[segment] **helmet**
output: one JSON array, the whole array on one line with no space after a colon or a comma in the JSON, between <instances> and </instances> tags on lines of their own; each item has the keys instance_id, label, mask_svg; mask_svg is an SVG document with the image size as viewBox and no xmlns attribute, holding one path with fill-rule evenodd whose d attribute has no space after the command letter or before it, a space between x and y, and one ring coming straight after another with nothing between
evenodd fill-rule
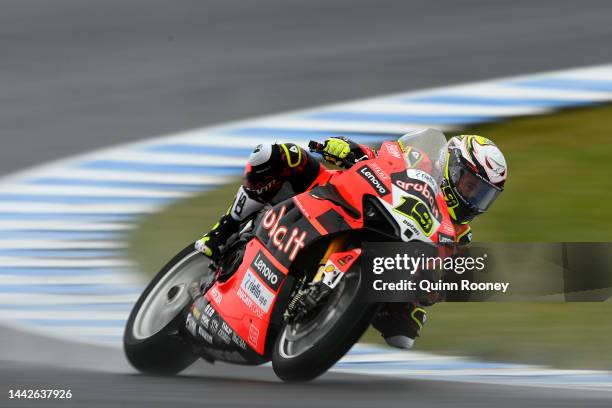
<instances>
[{"instance_id":1,"label":"helmet","mask_svg":"<svg viewBox=\"0 0 612 408\"><path fill-rule=\"evenodd\" d=\"M454 221L463 224L468 223L476 216L485 212L499 195L502 191L507 177L507 166L505 158L499 148L490 140L481 136L473 135L463 135L452 137L448 143L448 155L446 163L445 176L442 187L448 206L450 214Z\"/></svg>"}]
</instances>

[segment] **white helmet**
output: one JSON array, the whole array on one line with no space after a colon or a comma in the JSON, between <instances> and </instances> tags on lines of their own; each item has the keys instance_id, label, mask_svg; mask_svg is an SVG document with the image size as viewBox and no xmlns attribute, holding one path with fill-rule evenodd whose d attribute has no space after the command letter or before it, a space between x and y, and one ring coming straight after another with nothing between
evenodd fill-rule
<instances>
[{"instance_id":1,"label":"white helmet","mask_svg":"<svg viewBox=\"0 0 612 408\"><path fill-rule=\"evenodd\" d=\"M460 135L450 139L448 143L449 154L446 167L443 189L451 217L457 222L464 223L471 221L474 217L486 211L503 190L508 171L506 161L500 149L489 139L476 135Z\"/></svg>"}]
</instances>

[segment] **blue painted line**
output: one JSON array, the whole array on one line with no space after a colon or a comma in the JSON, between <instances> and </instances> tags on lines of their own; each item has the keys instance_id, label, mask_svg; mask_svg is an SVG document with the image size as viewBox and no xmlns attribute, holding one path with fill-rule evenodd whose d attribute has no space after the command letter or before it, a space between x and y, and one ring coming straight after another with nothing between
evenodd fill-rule
<instances>
[{"instance_id":1,"label":"blue painted line","mask_svg":"<svg viewBox=\"0 0 612 408\"><path fill-rule=\"evenodd\" d=\"M542 78L538 79L535 79L519 81L511 83L514 86L527 87L551 89L570 90L595 91L598 92L608 92L612 91L612 81L581 80L577 79L553 78Z\"/></svg>"},{"instance_id":2,"label":"blue painted line","mask_svg":"<svg viewBox=\"0 0 612 408\"><path fill-rule=\"evenodd\" d=\"M90 284L58 285L60 284L38 285L4 285L0 284L0 293L26 293L49 294L74 294L97 295L128 294L140 295L141 287L129 285Z\"/></svg>"},{"instance_id":3,"label":"blue painted line","mask_svg":"<svg viewBox=\"0 0 612 408\"><path fill-rule=\"evenodd\" d=\"M516 365L499 363L491 363L465 360L461 361L433 362L411 361L403 361L384 361L340 362L341 366L350 367L355 367L372 368L384 370L391 369L430 370L442 370L447 371L473 369L504 369L520 367Z\"/></svg>"},{"instance_id":4,"label":"blue painted line","mask_svg":"<svg viewBox=\"0 0 612 408\"><path fill-rule=\"evenodd\" d=\"M129 221L142 217L145 213L111 214L101 214L97 213L93 214L69 213L62 213L12 212L0 212L0 220L26 220L30 221L35 220L74 220L98 222Z\"/></svg>"},{"instance_id":5,"label":"blue painted line","mask_svg":"<svg viewBox=\"0 0 612 408\"><path fill-rule=\"evenodd\" d=\"M17 305L4 305L0 304L0 310L23 311L41 310L48 311L75 311L90 310L95 312L104 311L130 312L134 304L132 303L75 303L71 304L65 303L67 304L39 304Z\"/></svg>"},{"instance_id":6,"label":"blue painted line","mask_svg":"<svg viewBox=\"0 0 612 408\"><path fill-rule=\"evenodd\" d=\"M164 164L148 163L142 163L107 160L97 160L84 163L79 166L80 168L99 169L119 172L124 171L150 172L155 173L197 174L226 175L241 174L245 165L227 166L189 165Z\"/></svg>"},{"instance_id":7,"label":"blue painted line","mask_svg":"<svg viewBox=\"0 0 612 408\"><path fill-rule=\"evenodd\" d=\"M96 320L74 319L65 319L29 318L27 319L20 319L21 321L38 326L69 326L92 327L121 327L125 326L127 319L123 320Z\"/></svg>"},{"instance_id":8,"label":"blue painted line","mask_svg":"<svg viewBox=\"0 0 612 408\"><path fill-rule=\"evenodd\" d=\"M247 148L239 146L234 147L232 146L208 146L189 144L163 144L146 148L145 151L161 153L182 154L199 154L206 155L227 156L242 157L247 158L253 150L253 148Z\"/></svg>"},{"instance_id":9,"label":"blue painted line","mask_svg":"<svg viewBox=\"0 0 612 408\"><path fill-rule=\"evenodd\" d=\"M79 203L83 204L88 203L137 203L146 202L163 204L175 200L174 198L160 197L132 197L110 196L90 196L54 195L11 194L0 194L0 201L5 202L31 202L54 203L66 203L70 204Z\"/></svg>"},{"instance_id":10,"label":"blue painted line","mask_svg":"<svg viewBox=\"0 0 612 408\"><path fill-rule=\"evenodd\" d=\"M125 233L122 231L96 231L92 230L84 231L59 231L37 230L33 228L30 230L2 230L2 235L0 236L4 239L31 239L52 240L56 239L65 240L120 240Z\"/></svg>"},{"instance_id":11,"label":"blue painted line","mask_svg":"<svg viewBox=\"0 0 612 408\"><path fill-rule=\"evenodd\" d=\"M359 143L370 143L379 142L390 138L402 136L400 133L362 133L350 131L345 132L341 131L328 131L318 130L296 129L258 127L257 127L247 127L228 130L224 132L226 134L240 136L267 137L278 137L278 142L287 142L300 139L309 140L315 140L323 143L325 138L335 136L344 136L350 138ZM255 144L257 139L253 139Z\"/></svg>"},{"instance_id":12,"label":"blue painted line","mask_svg":"<svg viewBox=\"0 0 612 408\"><path fill-rule=\"evenodd\" d=\"M476 115L430 115L408 114L388 114L376 113L346 112L338 111L336 112L324 112L304 116L309 119L317 119L341 121L378 122L392 122L403 123L426 124L449 125L457 125L469 123L475 123L495 121L501 118L496 116Z\"/></svg>"},{"instance_id":13,"label":"blue painted line","mask_svg":"<svg viewBox=\"0 0 612 408\"><path fill-rule=\"evenodd\" d=\"M26 183L32 185L63 186L76 186L99 187L105 187L135 190L144 189L150 189L168 191L201 191L214 186L206 183L191 183L187 184L179 183L134 182L128 181L85 180L81 179L55 178L46 177L28 180Z\"/></svg>"},{"instance_id":14,"label":"blue painted line","mask_svg":"<svg viewBox=\"0 0 612 408\"><path fill-rule=\"evenodd\" d=\"M371 354L381 355L388 354L390 351L386 349L382 348L364 349L361 348L363 347L357 347L350 350L347 355L355 356L366 355L373 355Z\"/></svg>"},{"instance_id":15,"label":"blue painted line","mask_svg":"<svg viewBox=\"0 0 612 408\"><path fill-rule=\"evenodd\" d=\"M591 101L585 101L566 99L520 99L497 97L499 98L453 95L434 95L421 97L402 99L401 102L412 103L416 102L449 104L458 105L478 105L504 107L516 107L518 106L548 108L557 108L571 106L582 106L595 104Z\"/></svg>"},{"instance_id":16,"label":"blue painted line","mask_svg":"<svg viewBox=\"0 0 612 408\"><path fill-rule=\"evenodd\" d=\"M0 249L0 256L9 257L45 258L55 258L59 259L68 258L112 258L121 255L121 250L62 250L64 249L52 250L24 249Z\"/></svg>"},{"instance_id":17,"label":"blue painted line","mask_svg":"<svg viewBox=\"0 0 612 408\"><path fill-rule=\"evenodd\" d=\"M38 276L42 278L57 276L89 276L113 274L117 274L128 271L123 267L111 268L112 267L105 268L91 267L93 268L81 267L76 268L54 267L4 267L0 267L0 276L8 275L13 276L17 275L22 276Z\"/></svg>"}]
</instances>

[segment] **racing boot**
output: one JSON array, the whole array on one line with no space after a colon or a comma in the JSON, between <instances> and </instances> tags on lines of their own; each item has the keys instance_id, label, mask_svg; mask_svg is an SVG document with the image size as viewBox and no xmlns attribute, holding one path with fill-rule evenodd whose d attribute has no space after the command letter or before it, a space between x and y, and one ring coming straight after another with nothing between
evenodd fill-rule
<instances>
[{"instance_id":1,"label":"racing boot","mask_svg":"<svg viewBox=\"0 0 612 408\"><path fill-rule=\"evenodd\" d=\"M232 204L227 211L213 227L211 230L195 243L195 249L215 261L219 260L221 254L221 250L230 236L238 231L241 222L261 209L265 205L260 201L252 198L242 185L238 190Z\"/></svg>"},{"instance_id":2,"label":"racing boot","mask_svg":"<svg viewBox=\"0 0 612 408\"><path fill-rule=\"evenodd\" d=\"M381 334L387 344L393 347L404 349L411 349L416 338L419 337L421 330L426 320L426 311L416 303L385 303L372 322L373 327L381 332Z\"/></svg>"},{"instance_id":3,"label":"racing boot","mask_svg":"<svg viewBox=\"0 0 612 408\"><path fill-rule=\"evenodd\" d=\"M214 261L219 260L221 253L221 249L225 244L227 240L233 233L237 232L240 224L240 221L233 219L228 212L222 216L220 220L213 226L213 228L200 239L196 241L194 246L196 250L202 253Z\"/></svg>"}]
</instances>

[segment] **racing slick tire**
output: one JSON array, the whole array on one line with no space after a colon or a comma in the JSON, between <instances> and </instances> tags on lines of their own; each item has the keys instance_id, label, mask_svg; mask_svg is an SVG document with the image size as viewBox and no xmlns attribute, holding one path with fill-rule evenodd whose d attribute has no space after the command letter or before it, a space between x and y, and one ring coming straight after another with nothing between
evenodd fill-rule
<instances>
[{"instance_id":1,"label":"racing slick tire","mask_svg":"<svg viewBox=\"0 0 612 408\"><path fill-rule=\"evenodd\" d=\"M204 275L208 269L207 265L208 259L194 249L194 244L190 244L165 265L144 290L130 313L124 333L124 351L128 360L134 368L146 374L163 375L172 375L178 373L192 364L199 357L181 337L179 327L184 323L182 310L192 302L188 289L190 284Z\"/></svg>"},{"instance_id":2,"label":"racing slick tire","mask_svg":"<svg viewBox=\"0 0 612 408\"><path fill-rule=\"evenodd\" d=\"M316 317L304 324L300 323L284 324L274 345L272 353L272 365L277 376L287 382L309 381L319 376L325 372L347 353L352 346L356 343L368 327L377 309L377 305L365 303L360 299L362 292L362 279L358 262L351 268L342 279Z\"/></svg>"}]
</instances>

